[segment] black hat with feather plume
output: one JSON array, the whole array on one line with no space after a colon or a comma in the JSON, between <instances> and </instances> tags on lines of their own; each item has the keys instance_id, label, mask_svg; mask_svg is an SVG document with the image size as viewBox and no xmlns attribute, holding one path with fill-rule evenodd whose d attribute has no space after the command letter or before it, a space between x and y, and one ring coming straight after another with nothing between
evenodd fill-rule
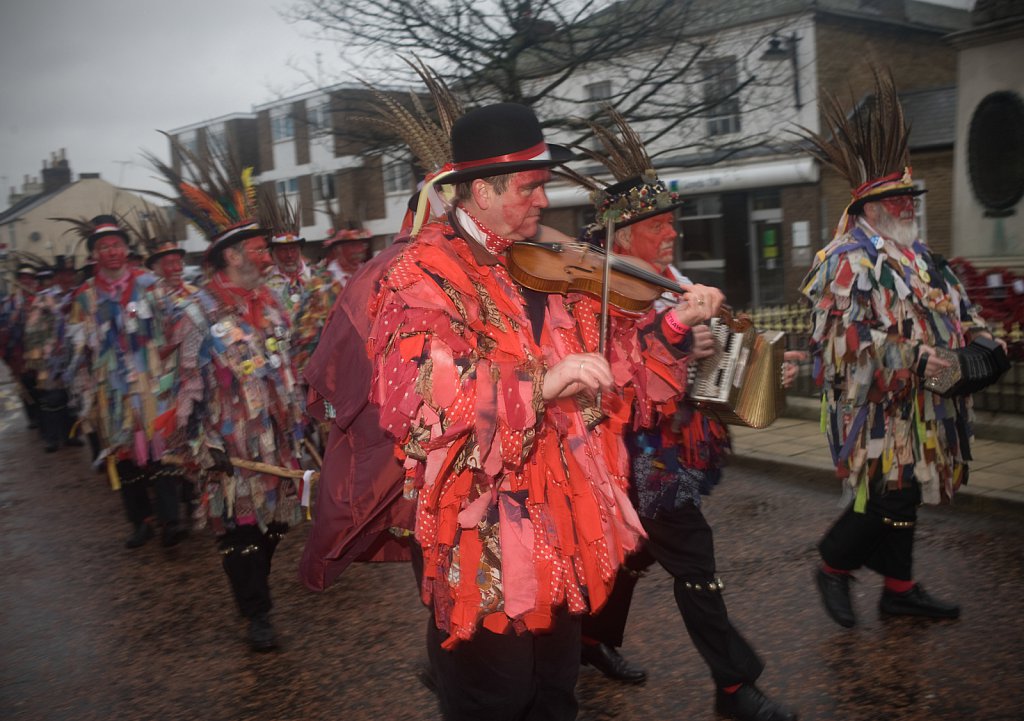
<instances>
[{"instance_id":1,"label":"black hat with feather plume","mask_svg":"<svg viewBox=\"0 0 1024 721\"><path fill-rule=\"evenodd\" d=\"M609 221L614 221L616 228L623 228L650 217L673 211L683 204L677 192L671 191L657 175L650 157L640 137L620 113L609 105L605 110L612 123L612 128L593 122L588 123L602 146L602 150L582 149L583 153L607 168L617 182L604 187L599 186L591 179L569 173L570 178L590 188L596 214L595 222L585 230L585 235L591 238L602 237Z\"/></svg>"}]
</instances>

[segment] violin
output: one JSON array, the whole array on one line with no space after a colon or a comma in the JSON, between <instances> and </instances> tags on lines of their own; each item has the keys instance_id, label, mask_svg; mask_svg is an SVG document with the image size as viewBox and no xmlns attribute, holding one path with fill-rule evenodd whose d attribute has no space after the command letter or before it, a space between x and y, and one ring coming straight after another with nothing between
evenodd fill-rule
<instances>
[{"instance_id":1,"label":"violin","mask_svg":"<svg viewBox=\"0 0 1024 721\"><path fill-rule=\"evenodd\" d=\"M524 287L540 292L564 294L575 291L602 298L605 288L604 276L606 261L605 250L585 243L546 243L530 241L521 241L511 245L507 251L507 269L512 278ZM641 260L612 254L608 261L610 268L607 290L608 303L627 313L641 314L648 311L665 290L681 294L690 290L658 274Z\"/></svg>"}]
</instances>

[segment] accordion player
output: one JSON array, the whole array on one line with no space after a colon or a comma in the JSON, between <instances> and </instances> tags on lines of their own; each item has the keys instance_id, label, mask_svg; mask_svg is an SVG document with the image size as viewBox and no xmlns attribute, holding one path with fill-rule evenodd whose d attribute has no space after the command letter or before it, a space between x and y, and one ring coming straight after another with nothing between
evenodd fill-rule
<instances>
[{"instance_id":1,"label":"accordion player","mask_svg":"<svg viewBox=\"0 0 1024 721\"><path fill-rule=\"evenodd\" d=\"M782 371L785 349L785 334L781 331L756 331L748 317L733 318L727 309L723 309L720 315L711 319L709 323L715 345L715 353L697 362L695 372L696 379L690 394L691 398L700 409L717 417L724 423L759 428L767 427L778 417L785 405Z\"/></svg>"}]
</instances>

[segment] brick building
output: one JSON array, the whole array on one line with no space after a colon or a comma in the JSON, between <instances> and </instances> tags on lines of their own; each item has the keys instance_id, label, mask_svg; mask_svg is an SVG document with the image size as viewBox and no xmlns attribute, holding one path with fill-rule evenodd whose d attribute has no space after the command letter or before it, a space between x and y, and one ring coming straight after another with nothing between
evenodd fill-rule
<instances>
[{"instance_id":1,"label":"brick building","mask_svg":"<svg viewBox=\"0 0 1024 721\"><path fill-rule=\"evenodd\" d=\"M759 138L742 152L729 154L710 151L657 158L658 174L688 201L677 213L684 238L677 246L676 263L690 278L722 287L735 307L792 303L815 251L829 241L850 193L844 182L822 170L793 143L797 124L817 131L820 127L819 93L834 92L848 105L862 104L873 87L872 66L891 69L912 125L911 150L915 179L928 189L922 209L928 241L944 254L952 251L952 177L957 52L943 39L948 33L967 27L967 12L911 0L692 0L691 21L680 31L694 34L694 45L707 45L692 77L680 82L680 94L702 87L705 97L713 97L724 76L707 72L708 66L732 67L733 82L744 88L728 107L712 108L658 143L671 143L679 136L706 136L741 145L744 138ZM546 221L571 233L587 218L586 196L568 187L553 187ZM612 92L623 79L602 77L599 66L580 80L581 95L604 81ZM637 127L643 137L658 128Z\"/></svg>"},{"instance_id":2,"label":"brick building","mask_svg":"<svg viewBox=\"0 0 1024 721\"><path fill-rule=\"evenodd\" d=\"M309 251L316 254L316 244L324 238L334 222L327 209L372 232L376 247L384 246L398 229L413 185L413 168L405 152L388 151L388 143L363 121L374 98L366 88L357 84L341 84L255 106L252 113L233 115L180 128L168 133L189 148L202 154L227 152L239 167L253 166L257 183L273 186L279 197L285 197L301 211L302 233L310 243ZM191 252L198 252L207 247L193 227L188 229L186 247Z\"/></svg>"}]
</instances>

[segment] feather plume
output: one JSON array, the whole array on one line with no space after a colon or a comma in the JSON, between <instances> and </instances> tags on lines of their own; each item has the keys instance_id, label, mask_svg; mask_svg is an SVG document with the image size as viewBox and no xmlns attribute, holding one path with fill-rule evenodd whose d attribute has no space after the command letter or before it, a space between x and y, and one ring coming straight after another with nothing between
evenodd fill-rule
<instances>
[{"instance_id":1,"label":"feather plume","mask_svg":"<svg viewBox=\"0 0 1024 721\"><path fill-rule=\"evenodd\" d=\"M426 109L418 95L410 93L411 110L393 97L362 81L377 100L373 116L362 116L356 119L401 138L409 147L421 166L429 172L434 173L451 161L452 155L450 140L451 127L464 112L461 104L441 77L416 57L415 61L408 59L404 60L422 79L431 97L436 118Z\"/></svg>"},{"instance_id":2,"label":"feather plume","mask_svg":"<svg viewBox=\"0 0 1024 721\"><path fill-rule=\"evenodd\" d=\"M133 217L127 217L123 218L124 225L137 243L141 245L147 256L157 251L162 245L174 241L174 232L169 219L164 209L152 206L147 203L144 210L136 210Z\"/></svg>"},{"instance_id":3,"label":"feather plume","mask_svg":"<svg viewBox=\"0 0 1024 721\"><path fill-rule=\"evenodd\" d=\"M581 152L607 168L618 182L641 176L654 176L653 164L639 136L626 120L614 107L606 105L605 112L612 123L611 127L595 122L586 121L597 139L601 143L603 150L599 151L588 148L580 148Z\"/></svg>"},{"instance_id":4,"label":"feather plume","mask_svg":"<svg viewBox=\"0 0 1024 721\"><path fill-rule=\"evenodd\" d=\"M255 220L258 214L256 191L252 178L253 168L238 168L225 150L213 150L206 156L199 156L170 135L163 133L169 140L175 153L181 162L181 171L177 171L151 153L144 156L173 189L173 195L150 191L144 192L172 203L181 215L194 224L206 238L211 240L231 226L248 219Z\"/></svg>"},{"instance_id":5,"label":"feather plume","mask_svg":"<svg viewBox=\"0 0 1024 721\"><path fill-rule=\"evenodd\" d=\"M291 235L297 237L301 236L301 223L298 208L291 205L286 197L278 198L276 192L272 186L268 184L260 189L259 205L260 213L260 225L276 235Z\"/></svg>"},{"instance_id":6,"label":"feather plume","mask_svg":"<svg viewBox=\"0 0 1024 721\"><path fill-rule=\"evenodd\" d=\"M816 133L800 125L797 135L810 143L810 154L846 178L852 188L902 170L909 164L908 141L910 129L906 121L891 71L882 72L873 67L874 93L861 106L848 113L835 95L826 92L822 99L822 112L825 132Z\"/></svg>"}]
</instances>

